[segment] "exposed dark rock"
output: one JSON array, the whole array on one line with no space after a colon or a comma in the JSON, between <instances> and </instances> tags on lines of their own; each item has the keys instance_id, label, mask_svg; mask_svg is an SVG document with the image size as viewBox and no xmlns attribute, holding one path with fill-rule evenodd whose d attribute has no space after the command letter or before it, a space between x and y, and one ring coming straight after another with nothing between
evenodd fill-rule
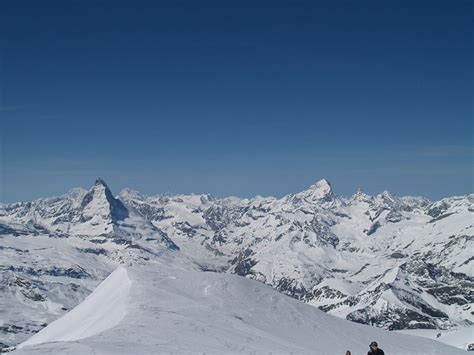
<instances>
[{"instance_id":1,"label":"exposed dark rock","mask_svg":"<svg viewBox=\"0 0 474 355\"><path fill-rule=\"evenodd\" d=\"M164 208L157 206L145 203L141 203L133 201L128 201L133 207L137 212L145 218L151 221L160 221L172 218L172 216L167 214Z\"/></svg>"},{"instance_id":2,"label":"exposed dark rock","mask_svg":"<svg viewBox=\"0 0 474 355\"><path fill-rule=\"evenodd\" d=\"M102 248L77 248L78 251L91 254L100 255L107 255L107 250L106 250Z\"/></svg>"},{"instance_id":3,"label":"exposed dark rock","mask_svg":"<svg viewBox=\"0 0 474 355\"><path fill-rule=\"evenodd\" d=\"M395 210L391 210L387 215L385 219L388 222L393 223L397 223L403 220L403 217L401 213Z\"/></svg>"},{"instance_id":4,"label":"exposed dark rock","mask_svg":"<svg viewBox=\"0 0 474 355\"><path fill-rule=\"evenodd\" d=\"M401 259L406 257L406 255L400 252L395 252L391 254L388 256L395 259Z\"/></svg>"},{"instance_id":5,"label":"exposed dark rock","mask_svg":"<svg viewBox=\"0 0 474 355\"><path fill-rule=\"evenodd\" d=\"M312 292L313 293L307 293L304 298L305 301L309 301L313 299L318 299L322 297L325 299L343 299L347 297L347 295L338 290L331 288L328 286L324 286L320 288L319 287L315 287Z\"/></svg>"},{"instance_id":6,"label":"exposed dark rock","mask_svg":"<svg viewBox=\"0 0 474 355\"><path fill-rule=\"evenodd\" d=\"M274 287L279 291L292 297L297 299L302 300L308 292L304 286L303 286L297 281L293 279L287 278L282 278L278 280L278 282Z\"/></svg>"},{"instance_id":7,"label":"exposed dark rock","mask_svg":"<svg viewBox=\"0 0 474 355\"><path fill-rule=\"evenodd\" d=\"M436 218L444 213L449 207L449 205L445 202L443 202L429 208L426 213L430 216L434 218Z\"/></svg>"},{"instance_id":8,"label":"exposed dark rock","mask_svg":"<svg viewBox=\"0 0 474 355\"><path fill-rule=\"evenodd\" d=\"M390 330L415 329L436 329L436 324L428 317L408 309L403 310L401 309L395 309L382 313L374 313L369 309L360 309L349 313L346 317L346 319L359 323L371 325Z\"/></svg>"},{"instance_id":9,"label":"exposed dark rock","mask_svg":"<svg viewBox=\"0 0 474 355\"><path fill-rule=\"evenodd\" d=\"M374 223L373 223L369 229L367 230L366 234L369 236L376 232L379 227L381 227L381 225L379 221L378 221Z\"/></svg>"},{"instance_id":10,"label":"exposed dark rock","mask_svg":"<svg viewBox=\"0 0 474 355\"><path fill-rule=\"evenodd\" d=\"M187 222L176 222L172 224L174 225L173 226L180 231L185 235L190 238L194 237L196 234L197 233L195 229Z\"/></svg>"},{"instance_id":11,"label":"exposed dark rock","mask_svg":"<svg viewBox=\"0 0 474 355\"><path fill-rule=\"evenodd\" d=\"M257 262L251 258L250 257L253 253L251 249L247 249L239 253L239 255L230 262L231 265L234 273L241 276L246 276L250 274L251 274L251 270L253 266L255 266Z\"/></svg>"}]
</instances>

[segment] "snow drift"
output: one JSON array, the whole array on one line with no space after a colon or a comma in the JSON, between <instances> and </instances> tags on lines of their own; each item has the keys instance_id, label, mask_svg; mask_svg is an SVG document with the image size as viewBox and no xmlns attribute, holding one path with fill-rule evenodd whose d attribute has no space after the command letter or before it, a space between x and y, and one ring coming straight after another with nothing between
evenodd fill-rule
<instances>
[{"instance_id":1,"label":"snow drift","mask_svg":"<svg viewBox=\"0 0 474 355\"><path fill-rule=\"evenodd\" d=\"M56 321L18 346L19 350L26 346L50 342L67 341L75 341L87 338L105 331L118 325L127 312L127 306L126 299L131 287L131 283L125 268L119 267L96 288L85 300L72 310Z\"/></svg>"}]
</instances>

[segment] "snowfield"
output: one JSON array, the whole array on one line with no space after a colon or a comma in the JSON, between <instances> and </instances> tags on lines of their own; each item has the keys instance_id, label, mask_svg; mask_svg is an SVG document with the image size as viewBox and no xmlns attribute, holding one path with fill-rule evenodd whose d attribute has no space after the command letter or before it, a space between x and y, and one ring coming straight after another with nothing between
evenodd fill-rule
<instances>
[{"instance_id":1,"label":"snowfield","mask_svg":"<svg viewBox=\"0 0 474 355\"><path fill-rule=\"evenodd\" d=\"M387 354L462 354L466 352L429 339L385 331L377 328L350 322L327 314L313 307L278 292L270 287L256 281L230 274L200 271L190 263L178 257L178 253L169 253L153 265L137 265L127 268L119 267L88 297L74 309L20 345L14 354L144 354L171 353L177 354L282 353L305 354L344 354L346 350L351 350L353 354L365 354L371 341L376 339Z\"/></svg>"},{"instance_id":2,"label":"snowfield","mask_svg":"<svg viewBox=\"0 0 474 355\"><path fill-rule=\"evenodd\" d=\"M60 319L53 322L45 329L17 347L22 348L26 346L49 342L68 341L75 341L87 338L105 331L119 324L127 312L127 298L131 288L131 282L128 276L127 270L123 267L119 267L108 277L80 304Z\"/></svg>"},{"instance_id":3,"label":"snowfield","mask_svg":"<svg viewBox=\"0 0 474 355\"><path fill-rule=\"evenodd\" d=\"M409 330L405 330L399 331L400 333L407 334L424 337L437 340L449 345L459 348L463 349L467 349L470 344L474 343L474 325L472 326L463 328L459 328L452 330L435 330L427 329Z\"/></svg>"}]
</instances>

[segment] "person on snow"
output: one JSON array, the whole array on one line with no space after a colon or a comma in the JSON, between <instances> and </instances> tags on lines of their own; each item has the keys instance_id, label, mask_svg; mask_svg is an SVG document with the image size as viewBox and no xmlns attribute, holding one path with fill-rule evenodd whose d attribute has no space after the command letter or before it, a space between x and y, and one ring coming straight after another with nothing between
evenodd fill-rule
<instances>
[{"instance_id":1,"label":"person on snow","mask_svg":"<svg viewBox=\"0 0 474 355\"><path fill-rule=\"evenodd\" d=\"M382 349L378 348L378 346L377 342L373 341L370 345L369 344L370 350L367 355L384 355L384 351Z\"/></svg>"}]
</instances>

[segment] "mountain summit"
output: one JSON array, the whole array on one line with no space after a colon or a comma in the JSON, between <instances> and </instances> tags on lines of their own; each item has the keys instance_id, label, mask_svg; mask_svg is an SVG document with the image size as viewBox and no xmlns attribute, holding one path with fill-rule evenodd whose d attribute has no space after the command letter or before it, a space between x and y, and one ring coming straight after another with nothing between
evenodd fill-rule
<instances>
[{"instance_id":1,"label":"mountain summit","mask_svg":"<svg viewBox=\"0 0 474 355\"><path fill-rule=\"evenodd\" d=\"M334 193L332 189L332 187L329 181L325 179L321 179L314 184L310 186L308 190L312 191L312 196L316 199L324 199L330 196L334 195Z\"/></svg>"},{"instance_id":2,"label":"mountain summit","mask_svg":"<svg viewBox=\"0 0 474 355\"><path fill-rule=\"evenodd\" d=\"M294 201L300 203L304 201L311 204L319 204L321 207L326 208L331 207L335 204L337 204L338 199L332 188L331 183L325 179L321 179L312 185L307 189L301 192L294 195L293 198Z\"/></svg>"},{"instance_id":3,"label":"mountain summit","mask_svg":"<svg viewBox=\"0 0 474 355\"><path fill-rule=\"evenodd\" d=\"M108 188L108 186L104 180L100 177L99 177L95 180L95 184L93 185L101 185L107 188Z\"/></svg>"},{"instance_id":4,"label":"mountain summit","mask_svg":"<svg viewBox=\"0 0 474 355\"><path fill-rule=\"evenodd\" d=\"M113 221L117 221L122 220L128 217L129 213L127 209L120 200L114 197L104 180L100 178L97 178L94 185L84 197L81 206L83 210L82 214L84 222L93 219L103 219Z\"/></svg>"}]
</instances>

